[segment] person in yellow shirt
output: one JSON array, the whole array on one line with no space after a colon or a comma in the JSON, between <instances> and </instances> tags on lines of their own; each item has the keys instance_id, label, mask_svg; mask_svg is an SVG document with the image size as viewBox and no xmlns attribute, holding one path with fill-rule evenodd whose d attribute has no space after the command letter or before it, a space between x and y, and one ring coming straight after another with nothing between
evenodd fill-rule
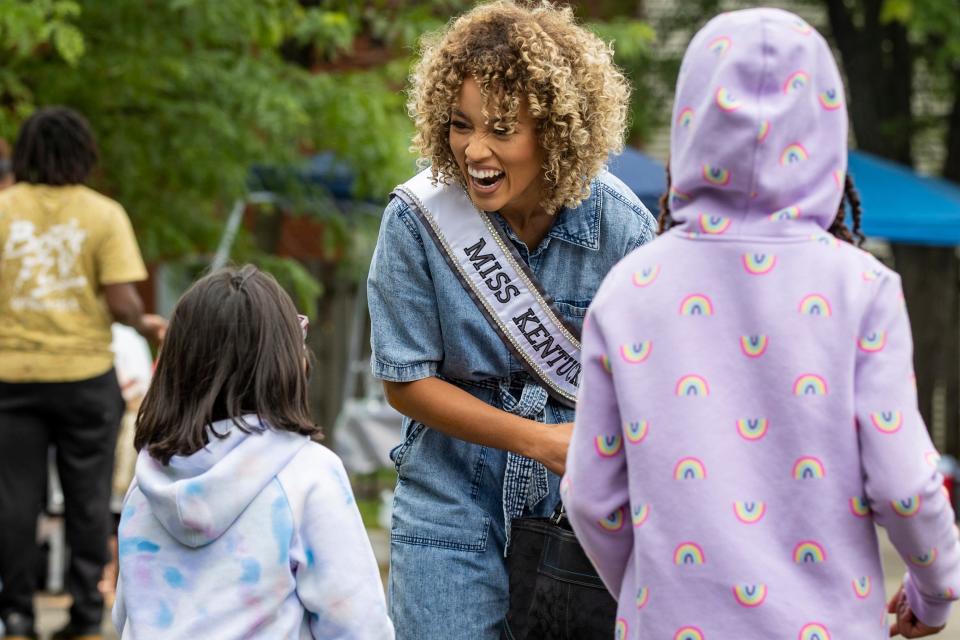
<instances>
[{"instance_id":1,"label":"person in yellow shirt","mask_svg":"<svg viewBox=\"0 0 960 640\"><path fill-rule=\"evenodd\" d=\"M97 587L107 557L110 483L117 429L124 409L110 350L112 321L130 325L150 340L161 341L167 322L159 316L147 314L133 284L148 277L128 216L118 203L83 185L99 158L95 138L84 116L63 106L37 110L22 126L15 144L12 163L16 184L0 193L0 585L0 612L9 640L35 638L32 598L36 587L36 521L43 501L48 447L53 444L65 499L66 539L71 552L67 583L73 602L68 626L53 637L59 640L100 638L103 602Z\"/></svg>"}]
</instances>

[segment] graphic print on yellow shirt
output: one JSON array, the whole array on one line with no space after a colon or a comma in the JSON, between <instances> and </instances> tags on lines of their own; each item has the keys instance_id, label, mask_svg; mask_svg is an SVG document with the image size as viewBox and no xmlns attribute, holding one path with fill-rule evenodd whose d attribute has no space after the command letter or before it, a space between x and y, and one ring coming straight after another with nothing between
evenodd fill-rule
<instances>
[{"instance_id":1,"label":"graphic print on yellow shirt","mask_svg":"<svg viewBox=\"0 0 960 640\"><path fill-rule=\"evenodd\" d=\"M103 285L144 280L147 274L127 215L119 204L84 186L55 187L43 185L18 184L0 193L0 380L11 382L80 380L102 374L111 367L112 355L109 350L111 319L100 292Z\"/></svg>"},{"instance_id":2,"label":"graphic print on yellow shirt","mask_svg":"<svg viewBox=\"0 0 960 640\"><path fill-rule=\"evenodd\" d=\"M87 234L74 217L66 223L53 226L45 233L38 233L34 223L27 220L14 221L10 226L10 232L3 249L4 261L20 260L20 267L11 290L10 305L15 312L27 310L41 312L68 311L78 311L80 305L72 290L85 288L88 284L87 279L78 269L78 259Z\"/></svg>"}]
</instances>

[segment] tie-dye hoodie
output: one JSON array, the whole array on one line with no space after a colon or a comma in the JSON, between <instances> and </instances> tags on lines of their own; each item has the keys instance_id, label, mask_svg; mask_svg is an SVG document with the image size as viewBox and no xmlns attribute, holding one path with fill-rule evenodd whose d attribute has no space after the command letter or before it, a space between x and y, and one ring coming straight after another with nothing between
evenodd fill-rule
<instances>
[{"instance_id":1,"label":"tie-dye hoodie","mask_svg":"<svg viewBox=\"0 0 960 640\"><path fill-rule=\"evenodd\" d=\"M840 76L825 40L800 18L780 10L756 9L720 15L692 39L679 74L671 140L672 212L679 226L629 255L610 272L588 312L583 335L584 372L563 491L573 527L619 604L616 637L667 640L773 638L878 640L886 636L883 579L874 522L882 525L909 567L905 588L912 609L926 625L943 624L960 588L960 548L931 443L917 408L910 329L899 277L868 254L825 233L838 210L846 167L847 116Z\"/></svg>"},{"instance_id":2,"label":"tie-dye hoodie","mask_svg":"<svg viewBox=\"0 0 960 640\"><path fill-rule=\"evenodd\" d=\"M135 480L125 500L119 530L120 580L113 614L114 622L123 639L222 640L257 638L274 640L329 639L381 640L395 637L387 616L382 581L343 467L336 455L304 436L268 429L246 433L227 420L213 425L217 433L230 432L225 439L212 438L207 448L187 457L175 456L166 467L142 450L137 460ZM244 416L246 423L260 425L256 416Z\"/></svg>"}]
</instances>

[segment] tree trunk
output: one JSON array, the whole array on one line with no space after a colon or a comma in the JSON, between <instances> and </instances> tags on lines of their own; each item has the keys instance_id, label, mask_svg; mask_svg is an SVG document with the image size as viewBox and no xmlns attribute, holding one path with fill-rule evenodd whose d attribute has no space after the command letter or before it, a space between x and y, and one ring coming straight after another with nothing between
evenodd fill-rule
<instances>
[{"instance_id":1,"label":"tree trunk","mask_svg":"<svg viewBox=\"0 0 960 640\"><path fill-rule=\"evenodd\" d=\"M833 35L841 55L850 97L848 108L857 145L861 149L907 165L912 165L912 151L913 118L911 108L914 56L905 28L899 23L882 23L880 19L882 0L858 0L852 3L841 0L825 0Z\"/></svg>"},{"instance_id":2,"label":"tree trunk","mask_svg":"<svg viewBox=\"0 0 960 640\"><path fill-rule=\"evenodd\" d=\"M908 309L910 313L914 346L914 356L920 411L928 427L932 424L934 388L952 379L956 381L957 362L955 352L958 340L957 313L958 304L957 285L958 281L957 262L954 248L898 244L893 244L893 250L896 268L901 275ZM956 455L957 440L955 423L951 426L948 406L947 441L938 443L940 447L952 446ZM956 411L956 395L951 400L948 388L948 405L952 402L954 415Z\"/></svg>"},{"instance_id":3,"label":"tree trunk","mask_svg":"<svg viewBox=\"0 0 960 640\"><path fill-rule=\"evenodd\" d=\"M883 0L825 0L833 35L841 53L849 90L849 112L857 145L861 149L912 167L912 139L915 124L911 104L916 53L907 38L906 28L898 22L882 23L880 17ZM947 441L938 443L956 456L960 452L957 399L958 357L957 318L957 261L954 248L894 245L895 266L903 278L904 291L911 317L915 351L914 362L921 413L929 427L933 418L933 395L937 384L947 384ZM960 104L955 103L951 119L946 176L960 182ZM960 90L960 76L958 72L956 85Z\"/></svg>"},{"instance_id":4,"label":"tree trunk","mask_svg":"<svg viewBox=\"0 0 960 640\"><path fill-rule=\"evenodd\" d=\"M952 309L952 314L947 326L948 330L944 346L944 367L943 382L945 389L945 441L942 446L944 452L960 459L960 278L960 262L954 253L953 262L954 283Z\"/></svg>"},{"instance_id":5,"label":"tree trunk","mask_svg":"<svg viewBox=\"0 0 960 640\"><path fill-rule=\"evenodd\" d=\"M944 376L944 382L946 389L946 436L945 451L960 459L960 280L957 275L960 270L959 257L954 253L953 285L954 295L952 319L947 327L952 339L948 344L944 354L946 370ZM947 152L942 172L944 178L960 184L960 70L955 70L953 77L953 105L948 121Z\"/></svg>"},{"instance_id":6,"label":"tree trunk","mask_svg":"<svg viewBox=\"0 0 960 640\"><path fill-rule=\"evenodd\" d=\"M946 156L942 172L944 178L960 184L960 70L955 70L953 78L953 93L954 101L948 121L948 127L946 143Z\"/></svg>"}]
</instances>

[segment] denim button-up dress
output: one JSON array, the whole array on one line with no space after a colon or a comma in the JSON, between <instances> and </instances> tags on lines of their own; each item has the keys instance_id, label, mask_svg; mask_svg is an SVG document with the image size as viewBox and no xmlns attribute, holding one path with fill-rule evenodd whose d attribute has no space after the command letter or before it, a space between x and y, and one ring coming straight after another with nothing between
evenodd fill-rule
<instances>
[{"instance_id":1,"label":"denim button-up dress","mask_svg":"<svg viewBox=\"0 0 960 640\"><path fill-rule=\"evenodd\" d=\"M509 602L504 553L511 515L549 515L558 503L557 476L518 456L451 437L405 417L399 445L390 453L399 475L395 493L391 537L390 607L399 639L497 638ZM372 328L373 375L384 381L407 382L435 376L459 386L490 405L549 424L573 421L573 411L555 401L533 380L483 316L414 212L396 197L385 210L367 282ZM604 171L591 182L591 195L575 208L563 208L540 245L531 252L500 216L494 215L566 320L579 328L593 295L610 268L626 254L655 236L655 220L633 193L616 177Z\"/></svg>"}]
</instances>

